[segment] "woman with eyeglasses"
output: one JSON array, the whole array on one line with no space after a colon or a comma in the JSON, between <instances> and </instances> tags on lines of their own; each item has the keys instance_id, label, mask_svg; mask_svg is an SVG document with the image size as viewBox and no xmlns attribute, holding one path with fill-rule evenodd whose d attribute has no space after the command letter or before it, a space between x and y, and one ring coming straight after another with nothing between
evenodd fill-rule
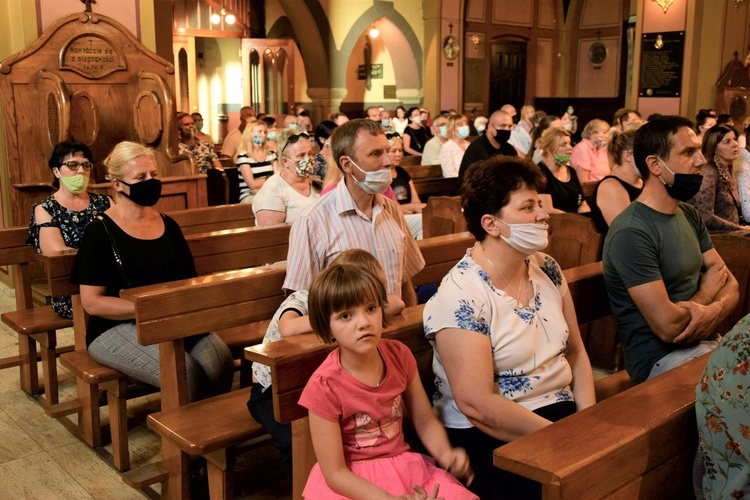
<instances>
[{"instance_id":1,"label":"woman with eyeglasses","mask_svg":"<svg viewBox=\"0 0 750 500\"><path fill-rule=\"evenodd\" d=\"M86 334L87 351L98 363L122 372L135 380L160 388L159 346L155 344L144 346L138 342L134 316L134 303L119 297L122 289L151 285L195 277L197 273L191 251L177 223L154 208L160 197L162 189L154 151L140 144L126 141L116 145L104 162L115 193L115 204L91 224L82 240L71 275L79 285L82 306L90 316ZM219 337L211 332L185 339L185 362L189 399L193 401L229 390L233 379L233 364L231 352Z\"/></svg>"},{"instance_id":2,"label":"woman with eyeglasses","mask_svg":"<svg viewBox=\"0 0 750 500\"><path fill-rule=\"evenodd\" d=\"M449 178L458 177L460 167L464 154L469 143L466 139L469 135L469 127L468 120L464 115L458 114L453 114L448 116L445 127L441 127L440 134L449 139L441 146L439 157L441 167L444 178Z\"/></svg>"},{"instance_id":3,"label":"woman with eyeglasses","mask_svg":"<svg viewBox=\"0 0 750 500\"><path fill-rule=\"evenodd\" d=\"M79 248L82 235L94 217L108 209L110 205L110 198L104 195L92 194L86 191L94 165L92 161L93 155L86 145L71 141L66 141L56 144L48 163L54 177L53 186L58 188L56 192L43 201L33 206L27 243L34 246L39 254ZM70 296L52 298L52 307L59 316L72 319L72 309Z\"/></svg>"},{"instance_id":4,"label":"woman with eyeglasses","mask_svg":"<svg viewBox=\"0 0 750 500\"><path fill-rule=\"evenodd\" d=\"M320 196L320 190L311 177L315 170L316 162L309 135L305 133L298 133L290 129L283 129L279 137L280 151L280 162L281 168L278 173L268 178L253 199L253 211L256 216L256 226L265 226L282 223L292 224L302 210L316 201Z\"/></svg>"},{"instance_id":5,"label":"woman with eyeglasses","mask_svg":"<svg viewBox=\"0 0 750 500\"><path fill-rule=\"evenodd\" d=\"M268 178L277 171L277 156L276 151L270 149L268 142L268 129L266 123L260 120L253 120L248 122L242 135L242 141L235 160L236 165L239 171L239 187L240 193L239 197L240 203L252 203L253 199Z\"/></svg>"}]
</instances>

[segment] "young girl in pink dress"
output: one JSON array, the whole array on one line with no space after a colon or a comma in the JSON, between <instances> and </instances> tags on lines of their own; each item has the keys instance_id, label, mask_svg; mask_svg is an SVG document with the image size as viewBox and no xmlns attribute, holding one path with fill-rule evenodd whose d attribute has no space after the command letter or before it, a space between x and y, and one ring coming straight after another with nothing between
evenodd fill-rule
<instances>
[{"instance_id":1,"label":"young girl in pink dress","mask_svg":"<svg viewBox=\"0 0 750 500\"><path fill-rule=\"evenodd\" d=\"M472 475L467 455L463 449L451 447L444 429L433 413L417 372L416 362L410 350L399 342L380 338L387 318L382 314L386 303L385 278L360 266L333 264L316 278L309 291L309 312L312 329L326 344L336 340L339 347L331 353L311 377L300 398L300 404L308 409L313 445L318 460L309 477L303 495L306 499L363 498L393 498L416 499L443 497L447 499L477 499L456 478L471 481ZM413 421L420 439L441 468L430 458L411 451L404 439L401 426L404 407Z\"/></svg>"}]
</instances>

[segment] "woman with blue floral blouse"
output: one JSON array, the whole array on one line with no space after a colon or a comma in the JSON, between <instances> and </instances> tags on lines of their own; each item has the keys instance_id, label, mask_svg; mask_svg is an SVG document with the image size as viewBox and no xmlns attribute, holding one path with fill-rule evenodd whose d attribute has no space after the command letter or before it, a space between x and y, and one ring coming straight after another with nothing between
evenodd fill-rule
<instances>
[{"instance_id":1,"label":"woman with blue floral blouse","mask_svg":"<svg viewBox=\"0 0 750 500\"><path fill-rule=\"evenodd\" d=\"M750 315L743 318L723 339L716 350L711 354L701 380L697 387L696 413L701 449L704 461L703 492L706 499L750 498L750 397L747 392L750 385Z\"/></svg>"},{"instance_id":2,"label":"woman with blue floral blouse","mask_svg":"<svg viewBox=\"0 0 750 500\"><path fill-rule=\"evenodd\" d=\"M548 244L546 220L550 217L542 209L539 197L546 179L538 167L523 159L498 156L473 165L467 172L461 192L461 201L468 228L478 241L444 278L438 292L427 304L424 311L425 334L435 348L433 366L436 377L435 410L447 429L452 445L466 448L477 476L470 489L483 498L532 497L540 493L539 484L494 468L492 452L496 448L595 403L592 371L581 338L571 297L559 266L555 260L540 252Z\"/></svg>"}]
</instances>

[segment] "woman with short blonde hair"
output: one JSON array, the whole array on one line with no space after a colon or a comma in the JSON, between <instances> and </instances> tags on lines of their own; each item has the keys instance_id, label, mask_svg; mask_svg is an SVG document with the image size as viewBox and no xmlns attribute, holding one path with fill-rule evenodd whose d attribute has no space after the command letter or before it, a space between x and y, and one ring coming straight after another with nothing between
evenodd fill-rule
<instances>
[{"instance_id":1,"label":"woman with short blonde hair","mask_svg":"<svg viewBox=\"0 0 750 500\"><path fill-rule=\"evenodd\" d=\"M453 114L448 116L445 127L448 140L441 146L439 158L444 179L449 178L458 177L459 170L463 156L469 143L466 139L469 135L469 128L468 119L463 114Z\"/></svg>"},{"instance_id":2,"label":"woman with short blonde hair","mask_svg":"<svg viewBox=\"0 0 750 500\"><path fill-rule=\"evenodd\" d=\"M190 249L177 223L154 208L161 194L161 183L154 154L150 149L134 142L122 142L116 146L104 162L109 172L113 190L117 193L116 203L90 224L83 238L77 255L72 278L79 284L82 305L90 317L86 334L86 343L90 356L101 364L124 373L134 379L156 387L160 387L159 345L142 346L138 341L134 318L134 303L119 297L121 289L157 284L196 276L196 270ZM185 340L188 394L191 401L229 390L233 377L232 353L216 335L208 333Z\"/></svg>"},{"instance_id":3,"label":"woman with short blonde hair","mask_svg":"<svg viewBox=\"0 0 750 500\"><path fill-rule=\"evenodd\" d=\"M574 147L570 163L575 170L581 184L588 182L599 181L609 174L611 170L609 164L609 160L606 149L606 139L610 128L606 121L595 119L587 123L582 132L582 141Z\"/></svg>"}]
</instances>

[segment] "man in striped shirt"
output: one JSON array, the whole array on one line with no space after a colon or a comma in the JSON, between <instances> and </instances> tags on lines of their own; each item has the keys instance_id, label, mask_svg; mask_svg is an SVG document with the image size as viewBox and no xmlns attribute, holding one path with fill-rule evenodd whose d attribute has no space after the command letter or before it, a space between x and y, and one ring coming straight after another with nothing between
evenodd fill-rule
<instances>
[{"instance_id":1,"label":"man in striped shirt","mask_svg":"<svg viewBox=\"0 0 750 500\"><path fill-rule=\"evenodd\" d=\"M341 252L355 248L367 250L377 257L386 272L387 282L387 293L401 296L407 306L416 305L416 295L410 279L424 267L424 259L396 203L380 194L390 185L390 159L388 154L389 144L379 124L365 119L351 120L335 129L331 138L331 147L334 160L345 176L335 189L302 212L291 229L287 262L287 273L283 288L291 291L308 290L315 276L327 266Z\"/></svg>"}]
</instances>

